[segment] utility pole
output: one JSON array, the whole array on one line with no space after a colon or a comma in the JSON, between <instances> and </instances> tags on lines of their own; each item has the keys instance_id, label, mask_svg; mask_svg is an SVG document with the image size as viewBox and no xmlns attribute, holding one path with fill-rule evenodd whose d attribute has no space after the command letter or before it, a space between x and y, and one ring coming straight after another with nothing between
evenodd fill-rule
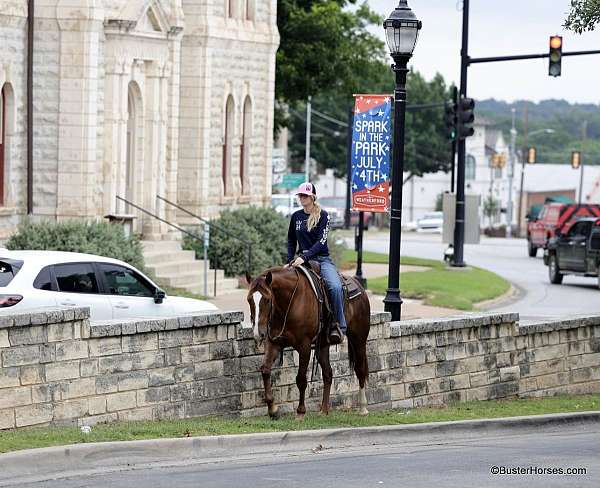
<instances>
[{"instance_id":1,"label":"utility pole","mask_svg":"<svg viewBox=\"0 0 600 488\"><path fill-rule=\"evenodd\" d=\"M311 96L309 96L307 101L306 112L306 132L305 155L305 181L310 181L310 153L311 131Z\"/></svg>"},{"instance_id":2,"label":"utility pole","mask_svg":"<svg viewBox=\"0 0 600 488\"><path fill-rule=\"evenodd\" d=\"M524 102L524 139L522 155L521 156L522 160L520 180L520 185L518 215L517 229L517 233L518 237L522 237L522 209L523 203L524 181L524 177L528 147L528 106L527 102Z\"/></svg>"},{"instance_id":3,"label":"utility pole","mask_svg":"<svg viewBox=\"0 0 600 488\"><path fill-rule=\"evenodd\" d=\"M583 190L583 182L584 164L583 157L581 157L580 177L579 190L579 195L578 204L581 205L583 200L582 196ZM582 126L582 156L584 152L584 147L586 142L587 136L587 129L588 121L584 119Z\"/></svg>"},{"instance_id":4,"label":"utility pole","mask_svg":"<svg viewBox=\"0 0 600 488\"><path fill-rule=\"evenodd\" d=\"M452 101L454 106L455 116L455 131L454 136L451 143L451 185L450 192L454 194L455 184L455 162L456 158L457 146L457 139L458 137L456 119L456 113L458 109L458 90L456 86L454 86L452 92Z\"/></svg>"},{"instance_id":5,"label":"utility pole","mask_svg":"<svg viewBox=\"0 0 600 488\"><path fill-rule=\"evenodd\" d=\"M508 171L508 179L509 185L508 192L507 215L507 220L506 237L511 239L512 235L513 205L513 180L515 163L516 139L517 132L515 126L515 115L516 109L512 107L512 126L510 132L511 137L510 146L510 161Z\"/></svg>"}]
</instances>

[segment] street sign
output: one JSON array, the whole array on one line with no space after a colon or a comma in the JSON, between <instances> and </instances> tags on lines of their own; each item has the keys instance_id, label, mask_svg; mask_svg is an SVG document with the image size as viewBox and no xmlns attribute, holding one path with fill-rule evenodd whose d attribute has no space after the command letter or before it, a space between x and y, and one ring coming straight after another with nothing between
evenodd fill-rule
<instances>
[{"instance_id":1,"label":"street sign","mask_svg":"<svg viewBox=\"0 0 600 488\"><path fill-rule=\"evenodd\" d=\"M352 209L359 211L384 212L389 211L389 168L391 133L390 115L391 111L391 97L387 95L355 95L355 106L352 130L351 180L352 184Z\"/></svg>"},{"instance_id":2,"label":"street sign","mask_svg":"<svg viewBox=\"0 0 600 488\"><path fill-rule=\"evenodd\" d=\"M297 187L304 182L305 177L304 173L289 173L283 175L280 182L276 186L280 189L293 189Z\"/></svg>"}]
</instances>

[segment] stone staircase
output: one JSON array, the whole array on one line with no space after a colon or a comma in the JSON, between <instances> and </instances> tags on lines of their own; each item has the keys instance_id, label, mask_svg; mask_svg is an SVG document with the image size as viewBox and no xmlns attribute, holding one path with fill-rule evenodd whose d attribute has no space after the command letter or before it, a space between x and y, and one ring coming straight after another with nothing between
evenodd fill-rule
<instances>
[{"instance_id":1,"label":"stone staircase","mask_svg":"<svg viewBox=\"0 0 600 488\"><path fill-rule=\"evenodd\" d=\"M204 260L196 260L194 251L182 250L180 241L142 241L143 253L146 268L151 272L158 283L170 287L184 289L195 294L204 295ZM217 295L221 295L233 291L238 288L238 280L233 278L225 278L223 270L217 270L217 277L216 281ZM215 272L210 267L209 262L208 283L208 297L215 296L214 289Z\"/></svg>"}]
</instances>

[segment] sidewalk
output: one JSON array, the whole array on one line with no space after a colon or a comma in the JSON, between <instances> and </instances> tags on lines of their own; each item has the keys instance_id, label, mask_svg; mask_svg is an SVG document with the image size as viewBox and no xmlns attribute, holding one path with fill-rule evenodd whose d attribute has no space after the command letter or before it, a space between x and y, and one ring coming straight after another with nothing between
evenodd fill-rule
<instances>
[{"instance_id":1,"label":"sidewalk","mask_svg":"<svg viewBox=\"0 0 600 488\"><path fill-rule=\"evenodd\" d=\"M421 300L403 299L402 310L402 320L407 320L419 318L433 318L460 315L462 312L458 310L428 306L423 304ZM240 310L244 312L245 320L249 320L249 306L247 300L247 289L239 289L215 298L206 299L222 310ZM363 263L363 275L367 280L387 275L389 265L385 264ZM377 312L384 310L383 296L378 295L374 295L368 292L372 311ZM426 271L428 267L401 265L400 270L401 273L411 271ZM355 270L344 270L343 273L349 275L354 275Z\"/></svg>"}]
</instances>

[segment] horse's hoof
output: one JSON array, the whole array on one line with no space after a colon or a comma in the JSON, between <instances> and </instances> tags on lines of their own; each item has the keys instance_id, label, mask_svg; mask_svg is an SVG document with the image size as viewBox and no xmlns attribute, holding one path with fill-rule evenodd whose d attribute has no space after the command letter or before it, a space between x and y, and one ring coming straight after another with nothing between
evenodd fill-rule
<instances>
[{"instance_id":1,"label":"horse's hoof","mask_svg":"<svg viewBox=\"0 0 600 488\"><path fill-rule=\"evenodd\" d=\"M272 411L269 411L269 416L272 420L276 420L280 418L281 416L280 410L277 408Z\"/></svg>"},{"instance_id":2,"label":"horse's hoof","mask_svg":"<svg viewBox=\"0 0 600 488\"><path fill-rule=\"evenodd\" d=\"M296 421L300 422L304 422L305 415L304 413L302 414L297 414L296 417Z\"/></svg>"},{"instance_id":3,"label":"horse's hoof","mask_svg":"<svg viewBox=\"0 0 600 488\"><path fill-rule=\"evenodd\" d=\"M359 414L359 415L363 416L367 416L369 413L368 409L363 407L363 408L360 409Z\"/></svg>"}]
</instances>

